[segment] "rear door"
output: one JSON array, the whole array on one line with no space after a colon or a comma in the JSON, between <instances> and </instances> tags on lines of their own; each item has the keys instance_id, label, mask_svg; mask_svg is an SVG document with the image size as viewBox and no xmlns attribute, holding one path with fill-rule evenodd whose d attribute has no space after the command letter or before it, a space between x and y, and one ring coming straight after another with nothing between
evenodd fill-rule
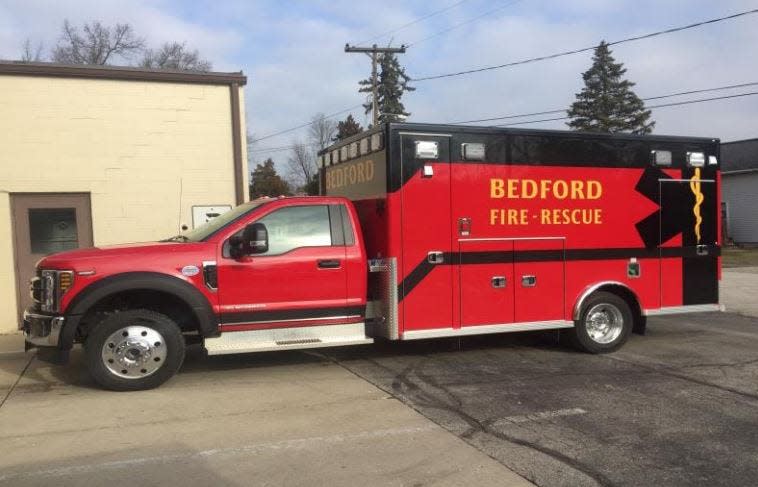
<instances>
[{"instance_id":1,"label":"rear door","mask_svg":"<svg viewBox=\"0 0 758 487\"><path fill-rule=\"evenodd\" d=\"M659 193L661 212L660 234L661 280L661 297L663 306L709 304L718 303L718 207L716 184L714 180L701 177L700 172L687 168L690 177L681 179L667 178L659 180L660 188Z\"/></svg>"},{"instance_id":2,"label":"rear door","mask_svg":"<svg viewBox=\"0 0 758 487\"><path fill-rule=\"evenodd\" d=\"M402 284L401 289L403 321L404 330L451 328L453 312L452 303L452 260L450 188L450 137L431 134L401 133L401 172L403 184L401 191L402 207Z\"/></svg>"}]
</instances>

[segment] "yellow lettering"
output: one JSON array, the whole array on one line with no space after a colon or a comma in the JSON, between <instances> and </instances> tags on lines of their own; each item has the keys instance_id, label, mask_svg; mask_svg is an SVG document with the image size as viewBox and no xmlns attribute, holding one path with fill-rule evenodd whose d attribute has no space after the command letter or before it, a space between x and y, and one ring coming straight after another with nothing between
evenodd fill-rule
<instances>
[{"instance_id":1,"label":"yellow lettering","mask_svg":"<svg viewBox=\"0 0 758 487\"><path fill-rule=\"evenodd\" d=\"M582 181L576 180L571 180L571 199L585 199L583 185Z\"/></svg>"},{"instance_id":2,"label":"yellow lettering","mask_svg":"<svg viewBox=\"0 0 758 487\"><path fill-rule=\"evenodd\" d=\"M541 200L546 198L548 193L549 193L550 185L553 182L550 180L540 180L540 196Z\"/></svg>"},{"instance_id":3,"label":"yellow lettering","mask_svg":"<svg viewBox=\"0 0 758 487\"><path fill-rule=\"evenodd\" d=\"M490 215L489 222L490 220L490 225L494 225L497 221L498 215L502 210L494 209L490 209Z\"/></svg>"},{"instance_id":4,"label":"yellow lettering","mask_svg":"<svg viewBox=\"0 0 758 487\"><path fill-rule=\"evenodd\" d=\"M514 179L508 179L507 184L507 195L508 199L518 199L519 197L516 190L517 188L518 181Z\"/></svg>"},{"instance_id":5,"label":"yellow lettering","mask_svg":"<svg viewBox=\"0 0 758 487\"><path fill-rule=\"evenodd\" d=\"M532 199L536 197L538 192L538 186L536 181L530 179L522 180L522 186L521 197L525 199Z\"/></svg>"},{"instance_id":6,"label":"yellow lettering","mask_svg":"<svg viewBox=\"0 0 758 487\"><path fill-rule=\"evenodd\" d=\"M564 199L568 196L569 188L568 184L563 180L559 180L554 182L553 189L553 193L557 199Z\"/></svg>"},{"instance_id":7,"label":"yellow lettering","mask_svg":"<svg viewBox=\"0 0 758 487\"><path fill-rule=\"evenodd\" d=\"M494 178L490 180L490 198L502 198L505 196L504 185L504 181L505 180L501 179Z\"/></svg>"},{"instance_id":8,"label":"yellow lettering","mask_svg":"<svg viewBox=\"0 0 758 487\"><path fill-rule=\"evenodd\" d=\"M602 186L599 181L593 180L589 180L591 181L587 181L587 199L599 199L602 194Z\"/></svg>"}]
</instances>

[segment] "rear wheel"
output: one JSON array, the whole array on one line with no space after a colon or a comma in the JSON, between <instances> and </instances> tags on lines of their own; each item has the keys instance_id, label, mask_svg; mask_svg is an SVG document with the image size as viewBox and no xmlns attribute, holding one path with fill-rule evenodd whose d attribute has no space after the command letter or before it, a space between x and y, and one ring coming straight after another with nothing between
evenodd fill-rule
<instances>
[{"instance_id":1,"label":"rear wheel","mask_svg":"<svg viewBox=\"0 0 758 487\"><path fill-rule=\"evenodd\" d=\"M171 319L162 314L147 309L133 309L110 314L96 324L88 336L85 350L87 366L92 376L99 385L106 388L120 391L150 389L158 386L173 376L178 370L183 362L185 351L185 344L179 328Z\"/></svg>"},{"instance_id":2,"label":"rear wheel","mask_svg":"<svg viewBox=\"0 0 758 487\"><path fill-rule=\"evenodd\" d=\"M591 353L605 353L612 352L620 348L628 338L633 326L633 315L626 301L617 295L606 292L597 292L588 298L583 307L579 320L575 321L574 328L567 330L567 337L572 345L579 350Z\"/></svg>"}]
</instances>

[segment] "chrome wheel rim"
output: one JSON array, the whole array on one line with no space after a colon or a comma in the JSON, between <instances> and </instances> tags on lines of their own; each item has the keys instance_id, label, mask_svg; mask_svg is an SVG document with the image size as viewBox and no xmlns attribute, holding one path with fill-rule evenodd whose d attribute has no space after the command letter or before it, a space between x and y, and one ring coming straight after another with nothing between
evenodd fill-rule
<instances>
[{"instance_id":1,"label":"chrome wheel rim","mask_svg":"<svg viewBox=\"0 0 758 487\"><path fill-rule=\"evenodd\" d=\"M623 328L623 316L619 308L611 304L605 303L601 303L590 308L585 317L585 326L588 336L595 342L601 344L607 344L612 342L620 336Z\"/></svg>"},{"instance_id":2,"label":"chrome wheel rim","mask_svg":"<svg viewBox=\"0 0 758 487\"><path fill-rule=\"evenodd\" d=\"M162 335L154 329L143 326L128 326L120 329L110 335L103 345L101 355L104 366L113 374L119 377L127 379L140 379L152 375L162 367L166 359L167 351L165 341Z\"/></svg>"}]
</instances>

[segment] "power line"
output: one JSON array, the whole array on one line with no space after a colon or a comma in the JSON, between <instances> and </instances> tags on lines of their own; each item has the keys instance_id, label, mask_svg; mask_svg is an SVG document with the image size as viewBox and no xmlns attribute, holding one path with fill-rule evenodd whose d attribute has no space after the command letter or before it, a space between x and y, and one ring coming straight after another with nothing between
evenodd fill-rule
<instances>
[{"instance_id":1,"label":"power line","mask_svg":"<svg viewBox=\"0 0 758 487\"><path fill-rule=\"evenodd\" d=\"M514 0L502 6L492 9L470 19L453 25L448 28L441 30L421 39L407 45L407 47L412 47L428 40L439 36L450 31L471 23L479 19L504 9L516 3L518 3L523 0Z\"/></svg>"},{"instance_id":2,"label":"power line","mask_svg":"<svg viewBox=\"0 0 758 487\"><path fill-rule=\"evenodd\" d=\"M686 105L728 99L758 95L758 91L752 92L730 95L693 100L655 105L648 106L646 109L655 109L669 107ZM503 127L535 123L568 119L571 117L566 116L554 118L537 120L517 122L507 124L495 125L498 127Z\"/></svg>"},{"instance_id":3,"label":"power line","mask_svg":"<svg viewBox=\"0 0 758 487\"><path fill-rule=\"evenodd\" d=\"M493 70L547 60L594 50L597 46L588 47L556 53L549 55L532 58L498 65L489 66L444 74L421 77L411 79L415 82L431 80L452 77ZM646 34L627 38L608 43L609 46L641 40L666 34L678 32L740 17L752 14L758 13L758 9L753 9L726 16L717 18Z\"/></svg>"},{"instance_id":4,"label":"power line","mask_svg":"<svg viewBox=\"0 0 758 487\"><path fill-rule=\"evenodd\" d=\"M263 140L271 138L297 130L311 125L319 121L328 119L341 114L354 110L363 106L362 104L359 104L319 118L319 119L312 121L293 127L286 129L260 137L250 141L250 143L254 143Z\"/></svg>"},{"instance_id":5,"label":"power line","mask_svg":"<svg viewBox=\"0 0 758 487\"><path fill-rule=\"evenodd\" d=\"M758 81L704 89L692 90L644 98L641 99L644 101L648 101L686 95L716 91L720 91L758 85ZM547 115L565 112L567 109L554 109L544 111L521 114L506 115L502 116L481 119L452 122L454 124L460 124L486 122L541 115Z\"/></svg>"},{"instance_id":6,"label":"power line","mask_svg":"<svg viewBox=\"0 0 758 487\"><path fill-rule=\"evenodd\" d=\"M647 106L646 109L655 109L675 106L679 106L749 96L758 95L758 92L749 92L732 95L729 95L677 102ZM655 96L643 99L646 100L658 99L695 93L700 93L725 89L758 85L758 82L752 82L722 87L687 91L672 94ZM469 121L453 122L457 124L472 123L482 121L489 121L538 115L565 112L565 109L536 112L528 114L511 115L489 119L485 119ZM567 116L559 117L510 123L506 124L494 125L497 127L503 127L544 122L564 120L571 118ZM286 145L288 146L273 147L250 150L249 153L262 153L283 151L293 149L296 145ZM316 143L307 143L303 145L312 146L319 145Z\"/></svg>"},{"instance_id":7,"label":"power line","mask_svg":"<svg viewBox=\"0 0 758 487\"><path fill-rule=\"evenodd\" d=\"M271 147L256 149L249 150L248 153L259 153L276 152L293 149L299 145L302 145L310 147L319 145L319 143L303 143L301 144L292 144L284 146Z\"/></svg>"},{"instance_id":8,"label":"power line","mask_svg":"<svg viewBox=\"0 0 758 487\"><path fill-rule=\"evenodd\" d=\"M654 109L677 106L701 103L713 101L758 95L758 91L756 92L752 92L730 95L678 102L647 106L646 109ZM554 121L565 120L571 118L567 116L559 117L510 123L506 124L494 125L497 127L504 127ZM250 151L251 152L274 152L293 149L296 146L288 146L276 147ZM535 112L538 114L547 112ZM308 145L315 145L313 144L305 144Z\"/></svg>"},{"instance_id":9,"label":"power line","mask_svg":"<svg viewBox=\"0 0 758 487\"><path fill-rule=\"evenodd\" d=\"M373 41L394 33L433 17L450 10L471 0L461 0L457 2L439 10L435 11L402 25L374 36L368 39L361 41L355 44L366 44Z\"/></svg>"}]
</instances>

